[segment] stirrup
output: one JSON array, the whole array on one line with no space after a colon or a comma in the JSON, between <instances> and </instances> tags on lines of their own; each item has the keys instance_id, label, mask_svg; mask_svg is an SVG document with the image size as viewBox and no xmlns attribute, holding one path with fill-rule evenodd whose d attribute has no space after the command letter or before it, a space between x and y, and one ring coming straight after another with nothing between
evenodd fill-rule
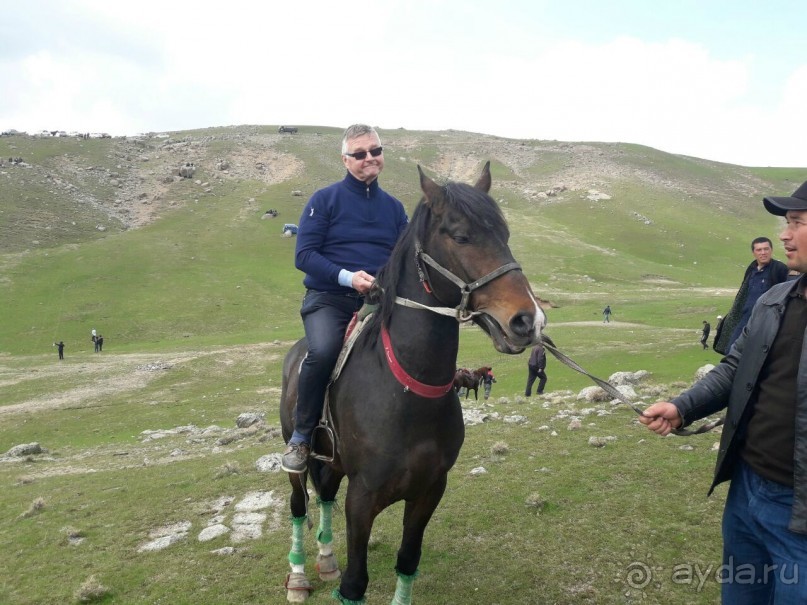
<instances>
[{"instance_id":1,"label":"stirrup","mask_svg":"<svg viewBox=\"0 0 807 605\"><path fill-rule=\"evenodd\" d=\"M311 448L310 457L328 463L333 462L335 455L335 435L333 430L327 421L321 420L318 426L315 427L311 437ZM315 450L317 443L317 438L318 431L324 431L326 436L330 438L332 447L329 455L326 453L321 453Z\"/></svg>"}]
</instances>

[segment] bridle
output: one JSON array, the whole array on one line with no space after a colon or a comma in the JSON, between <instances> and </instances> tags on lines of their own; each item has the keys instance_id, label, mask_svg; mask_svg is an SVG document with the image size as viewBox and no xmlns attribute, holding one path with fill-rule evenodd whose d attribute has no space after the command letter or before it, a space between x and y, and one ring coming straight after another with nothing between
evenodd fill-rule
<instances>
[{"instance_id":1,"label":"bridle","mask_svg":"<svg viewBox=\"0 0 807 605\"><path fill-rule=\"evenodd\" d=\"M520 264L513 262L507 263L482 277L470 283L464 281L436 261L422 249L419 241L415 239L415 263L419 279L427 293L434 294L425 264L433 268L459 288L462 296L459 304L455 307L438 307L422 304L412 300L396 296L395 303L406 307L427 310L442 315L453 317L461 323L470 321L482 312L469 311L468 306L471 293L512 270L521 270ZM444 395L453 388L453 379L445 385L429 385L419 382L406 372L395 357L386 326L382 324L381 333L385 355L392 373L406 391L411 391L422 397L434 399Z\"/></svg>"},{"instance_id":2,"label":"bridle","mask_svg":"<svg viewBox=\"0 0 807 605\"><path fill-rule=\"evenodd\" d=\"M424 264L430 266L458 287L461 293L461 302L455 307L435 307L421 304L411 300L399 297L395 299L396 304L412 308L417 308L431 311L440 314L455 317L461 323L469 321L481 313L468 310L469 300L471 293L512 270L521 270L521 266L516 262L507 263L482 277L470 283L464 281L440 264L424 251L419 241L415 239L415 263L419 279L424 288L428 293L433 294L433 290L429 276Z\"/></svg>"}]
</instances>

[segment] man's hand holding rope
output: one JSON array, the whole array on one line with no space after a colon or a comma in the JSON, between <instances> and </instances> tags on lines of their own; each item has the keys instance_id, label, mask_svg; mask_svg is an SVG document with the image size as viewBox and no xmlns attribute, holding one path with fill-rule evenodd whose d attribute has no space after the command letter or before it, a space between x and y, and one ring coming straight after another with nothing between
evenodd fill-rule
<instances>
[{"instance_id":1,"label":"man's hand holding rope","mask_svg":"<svg viewBox=\"0 0 807 605\"><path fill-rule=\"evenodd\" d=\"M639 416L640 423L646 425L649 429L662 436L666 436L675 429L681 428L682 423L682 419L675 405L669 402L663 401L659 401L646 408Z\"/></svg>"}]
</instances>

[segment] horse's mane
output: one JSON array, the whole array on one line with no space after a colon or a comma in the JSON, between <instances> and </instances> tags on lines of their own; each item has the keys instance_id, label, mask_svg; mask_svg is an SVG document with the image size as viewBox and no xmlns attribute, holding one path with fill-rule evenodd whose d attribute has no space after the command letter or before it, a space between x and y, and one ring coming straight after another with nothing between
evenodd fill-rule
<instances>
[{"instance_id":1,"label":"horse's mane","mask_svg":"<svg viewBox=\"0 0 807 605\"><path fill-rule=\"evenodd\" d=\"M393 310L404 263L414 262L415 241L423 242L433 215L432 205L422 198L414 212L407 227L394 248L389 259L376 278L376 283L382 292L378 299L379 308L368 326L368 337L372 337L380 327L382 321L386 326ZM465 216L471 221L471 229L477 233L488 233L492 237L500 237L506 242L509 238L509 230L499 207L491 197L481 190L465 183L449 182L443 188L446 210L452 210Z\"/></svg>"}]
</instances>

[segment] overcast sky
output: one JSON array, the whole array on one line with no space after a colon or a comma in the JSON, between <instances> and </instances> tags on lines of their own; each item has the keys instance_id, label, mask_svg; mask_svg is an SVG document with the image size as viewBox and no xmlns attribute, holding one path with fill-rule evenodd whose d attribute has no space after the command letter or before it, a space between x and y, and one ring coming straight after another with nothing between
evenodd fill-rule
<instances>
[{"instance_id":1,"label":"overcast sky","mask_svg":"<svg viewBox=\"0 0 807 605\"><path fill-rule=\"evenodd\" d=\"M380 0L348 3L331 0L189 2L140 0L0 0L0 129L105 132L116 135L243 124L287 124L343 127L359 121L385 129L456 129L515 138L639 143L670 152L749 166L807 166L807 36L804 25L807 10L802 0L609 0L497 0Z\"/></svg>"}]
</instances>

